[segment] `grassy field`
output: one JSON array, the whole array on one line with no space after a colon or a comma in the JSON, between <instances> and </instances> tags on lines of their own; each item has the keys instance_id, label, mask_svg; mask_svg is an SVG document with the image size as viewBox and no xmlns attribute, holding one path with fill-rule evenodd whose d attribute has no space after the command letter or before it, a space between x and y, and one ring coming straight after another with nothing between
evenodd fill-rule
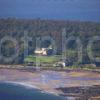
<instances>
[{"instance_id":1,"label":"grassy field","mask_svg":"<svg viewBox=\"0 0 100 100\"><path fill-rule=\"evenodd\" d=\"M45 63L43 62L47 63L51 63L59 61L60 57L61 56L34 56L36 57L32 56L29 56L25 58L24 61L27 62L38 62Z\"/></svg>"}]
</instances>

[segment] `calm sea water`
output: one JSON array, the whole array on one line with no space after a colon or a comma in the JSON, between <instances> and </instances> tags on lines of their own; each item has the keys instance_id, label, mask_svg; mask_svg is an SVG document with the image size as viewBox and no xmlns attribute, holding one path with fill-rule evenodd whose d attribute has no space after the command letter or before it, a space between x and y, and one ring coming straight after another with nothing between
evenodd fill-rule
<instances>
[{"instance_id":1,"label":"calm sea water","mask_svg":"<svg viewBox=\"0 0 100 100\"><path fill-rule=\"evenodd\" d=\"M30 19L30 18L34 19L32 18L50 19L59 19L64 20L62 19L69 20L74 20L91 21L95 21L100 22L100 0L0 0L0 17L6 17L4 18L10 17L25 18Z\"/></svg>"},{"instance_id":2,"label":"calm sea water","mask_svg":"<svg viewBox=\"0 0 100 100\"><path fill-rule=\"evenodd\" d=\"M5 83L0 83L0 100L65 100L65 99L59 96L55 96L50 94L41 93L39 90L27 88L23 86L11 84Z\"/></svg>"}]
</instances>

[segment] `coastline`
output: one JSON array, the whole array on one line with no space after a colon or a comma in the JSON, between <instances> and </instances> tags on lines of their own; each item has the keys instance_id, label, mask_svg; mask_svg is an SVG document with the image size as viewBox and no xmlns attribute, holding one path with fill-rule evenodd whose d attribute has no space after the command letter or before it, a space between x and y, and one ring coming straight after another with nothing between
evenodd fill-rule
<instances>
[{"instance_id":1,"label":"coastline","mask_svg":"<svg viewBox=\"0 0 100 100\"><path fill-rule=\"evenodd\" d=\"M30 83L25 82L21 82L9 81L5 81L1 83L4 83L16 85L24 86L26 88L32 89L36 89L40 91L42 93L55 94L53 95L60 96L58 95L54 92L52 91L50 92L43 90L36 86Z\"/></svg>"},{"instance_id":2,"label":"coastline","mask_svg":"<svg viewBox=\"0 0 100 100\"><path fill-rule=\"evenodd\" d=\"M23 86L27 88L31 88L41 90L39 88L35 86L24 82L20 82L10 81L5 81L2 83L6 83L10 84Z\"/></svg>"},{"instance_id":3,"label":"coastline","mask_svg":"<svg viewBox=\"0 0 100 100\"><path fill-rule=\"evenodd\" d=\"M83 93L83 92L88 90L88 91L92 89L94 93L95 89L99 89L100 83L100 74L92 72L64 72L48 71L32 72L25 71L19 70L2 69L0 69L0 81L2 82L18 85L25 86L23 87L29 88L36 89L43 93L50 94L57 96L70 97L70 98L72 97L77 98L77 96L80 96L81 99L78 100L84 100L82 99L86 94L87 93ZM44 78L46 78L46 82L42 82L45 81L42 76L43 75L47 76ZM76 91L80 92L80 90L84 91L81 93L76 93ZM68 92L71 91L71 93ZM73 99L76 100L78 99ZM95 96L94 94L93 96ZM98 96L97 94L96 96Z\"/></svg>"}]
</instances>

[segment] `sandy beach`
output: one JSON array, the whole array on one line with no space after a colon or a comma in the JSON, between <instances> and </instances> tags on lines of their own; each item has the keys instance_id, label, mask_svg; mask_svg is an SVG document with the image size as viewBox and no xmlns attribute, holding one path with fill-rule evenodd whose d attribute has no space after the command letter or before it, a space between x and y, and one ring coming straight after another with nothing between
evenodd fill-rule
<instances>
[{"instance_id":1,"label":"sandy beach","mask_svg":"<svg viewBox=\"0 0 100 100\"><path fill-rule=\"evenodd\" d=\"M25 70L8 69L1 68L0 71L0 82L5 82L12 83L18 85L22 85L28 88L35 88L41 90L42 92L55 94L56 95L61 95L66 97L66 96L78 98L79 100L83 100L82 98L87 94L85 93L91 89L91 94L87 93L89 94L88 98L92 98L91 100L99 100L93 98L99 97L100 97L99 92L100 94L100 75L99 73L84 71L52 71L45 70L41 71L30 71L32 72ZM93 92L97 91L97 93L96 94ZM92 94L94 93L95 95ZM76 98L75 100L77 100ZM86 100L88 100L87 98ZM79 99L80 98L82 99Z\"/></svg>"}]
</instances>

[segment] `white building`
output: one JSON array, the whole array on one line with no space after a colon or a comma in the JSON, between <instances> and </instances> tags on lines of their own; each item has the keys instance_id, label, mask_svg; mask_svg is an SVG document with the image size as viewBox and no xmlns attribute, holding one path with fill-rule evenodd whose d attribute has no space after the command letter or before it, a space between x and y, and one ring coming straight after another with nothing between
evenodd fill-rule
<instances>
[{"instance_id":1,"label":"white building","mask_svg":"<svg viewBox=\"0 0 100 100\"><path fill-rule=\"evenodd\" d=\"M47 55L47 48L43 48L39 49L39 48L35 50L34 53L38 55Z\"/></svg>"},{"instance_id":2,"label":"white building","mask_svg":"<svg viewBox=\"0 0 100 100\"><path fill-rule=\"evenodd\" d=\"M45 56L49 54L47 54L48 50L51 50L52 48L51 44L48 48L38 48L33 52L37 55L44 55Z\"/></svg>"}]
</instances>

